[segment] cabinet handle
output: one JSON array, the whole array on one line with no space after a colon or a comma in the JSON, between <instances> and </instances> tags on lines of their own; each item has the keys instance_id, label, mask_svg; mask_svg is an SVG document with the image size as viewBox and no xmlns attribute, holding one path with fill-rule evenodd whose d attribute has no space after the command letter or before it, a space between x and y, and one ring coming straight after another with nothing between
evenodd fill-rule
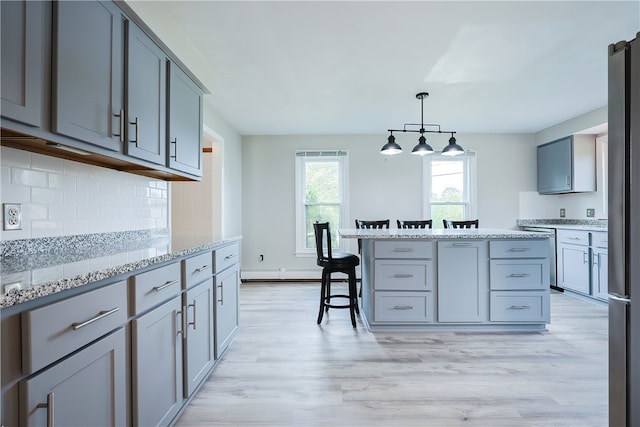
<instances>
[{"instance_id":1,"label":"cabinet handle","mask_svg":"<svg viewBox=\"0 0 640 427\"><path fill-rule=\"evenodd\" d=\"M221 302L219 303L223 304L223 284L221 284L216 287L220 289L219 295L220 293L220 299L217 300L217 302Z\"/></svg>"},{"instance_id":2,"label":"cabinet handle","mask_svg":"<svg viewBox=\"0 0 640 427\"><path fill-rule=\"evenodd\" d=\"M589 260L588 254L587 252L583 252L583 262L584 264L588 264Z\"/></svg>"},{"instance_id":3,"label":"cabinet handle","mask_svg":"<svg viewBox=\"0 0 640 427\"><path fill-rule=\"evenodd\" d=\"M466 247L470 246L470 243L452 243L452 246L455 247Z\"/></svg>"},{"instance_id":4,"label":"cabinet handle","mask_svg":"<svg viewBox=\"0 0 640 427\"><path fill-rule=\"evenodd\" d=\"M229 260L235 257L236 255L237 254L233 253L229 255L228 255L223 259L225 260Z\"/></svg>"},{"instance_id":5,"label":"cabinet handle","mask_svg":"<svg viewBox=\"0 0 640 427\"><path fill-rule=\"evenodd\" d=\"M173 139L175 140L170 141L171 144L174 144L174 155L170 156L170 158L177 159L177 138Z\"/></svg>"},{"instance_id":6,"label":"cabinet handle","mask_svg":"<svg viewBox=\"0 0 640 427\"><path fill-rule=\"evenodd\" d=\"M54 427L54 392L52 392L47 395L47 403L42 403L37 405L36 408L47 408L47 427Z\"/></svg>"},{"instance_id":7,"label":"cabinet handle","mask_svg":"<svg viewBox=\"0 0 640 427\"><path fill-rule=\"evenodd\" d=\"M203 265L203 266L194 270L194 273L199 273L208 269L212 267L209 265Z\"/></svg>"},{"instance_id":8,"label":"cabinet handle","mask_svg":"<svg viewBox=\"0 0 640 427\"><path fill-rule=\"evenodd\" d=\"M152 290L158 292L164 289L177 283L178 283L178 280L172 280L174 281L169 281L162 285L153 287Z\"/></svg>"},{"instance_id":9,"label":"cabinet handle","mask_svg":"<svg viewBox=\"0 0 640 427\"><path fill-rule=\"evenodd\" d=\"M98 315L86 321L82 322L78 322L72 323L72 328L73 330L77 330L94 322L112 314L118 311L119 311L119 307L118 307L113 308L113 309L105 311L100 311Z\"/></svg>"},{"instance_id":10,"label":"cabinet handle","mask_svg":"<svg viewBox=\"0 0 640 427\"><path fill-rule=\"evenodd\" d=\"M190 325L192 325L194 330L196 329L196 300L193 300L193 303L188 305L187 307L193 307L193 322L189 322L187 323L187 327Z\"/></svg>"},{"instance_id":11,"label":"cabinet handle","mask_svg":"<svg viewBox=\"0 0 640 427\"><path fill-rule=\"evenodd\" d=\"M176 317L180 315L180 321L179 325L180 325L176 333L176 335L182 335L182 339L186 339L186 327L185 323L186 319L186 306L182 306L182 310L178 310L176 313Z\"/></svg>"},{"instance_id":12,"label":"cabinet handle","mask_svg":"<svg viewBox=\"0 0 640 427\"><path fill-rule=\"evenodd\" d=\"M522 278L527 277L530 275L527 273L513 273L506 277L518 278Z\"/></svg>"},{"instance_id":13,"label":"cabinet handle","mask_svg":"<svg viewBox=\"0 0 640 427\"><path fill-rule=\"evenodd\" d=\"M393 310L412 310L414 307L410 305L400 306L397 305L393 307Z\"/></svg>"},{"instance_id":14,"label":"cabinet handle","mask_svg":"<svg viewBox=\"0 0 640 427\"><path fill-rule=\"evenodd\" d=\"M415 276L413 274L401 273L397 273L392 277L397 278L411 278Z\"/></svg>"},{"instance_id":15,"label":"cabinet handle","mask_svg":"<svg viewBox=\"0 0 640 427\"><path fill-rule=\"evenodd\" d=\"M130 122L131 125L135 125L135 138L134 140L130 140L131 143L135 143L135 146L138 147L139 139L139 119L140 118L136 117L134 122Z\"/></svg>"},{"instance_id":16,"label":"cabinet handle","mask_svg":"<svg viewBox=\"0 0 640 427\"><path fill-rule=\"evenodd\" d=\"M121 109L119 114L114 114L114 117L118 117L119 119L119 134L114 134L114 136L118 136L120 141L120 142L124 142L124 110Z\"/></svg>"},{"instance_id":17,"label":"cabinet handle","mask_svg":"<svg viewBox=\"0 0 640 427\"><path fill-rule=\"evenodd\" d=\"M510 310L525 310L530 309L530 306L528 305L523 305L519 306L515 305L511 305L513 306L509 307Z\"/></svg>"},{"instance_id":18,"label":"cabinet handle","mask_svg":"<svg viewBox=\"0 0 640 427\"><path fill-rule=\"evenodd\" d=\"M597 266L598 264L598 255L595 253L593 253L593 257L592 262L594 266Z\"/></svg>"},{"instance_id":19,"label":"cabinet handle","mask_svg":"<svg viewBox=\"0 0 640 427\"><path fill-rule=\"evenodd\" d=\"M394 248L394 252L405 253L409 252L413 252L415 250L412 248Z\"/></svg>"},{"instance_id":20,"label":"cabinet handle","mask_svg":"<svg viewBox=\"0 0 640 427\"><path fill-rule=\"evenodd\" d=\"M566 239L571 240L580 240L580 238L578 237L569 237Z\"/></svg>"},{"instance_id":21,"label":"cabinet handle","mask_svg":"<svg viewBox=\"0 0 640 427\"><path fill-rule=\"evenodd\" d=\"M530 248L512 248L508 250L512 252L525 252L530 250Z\"/></svg>"}]
</instances>

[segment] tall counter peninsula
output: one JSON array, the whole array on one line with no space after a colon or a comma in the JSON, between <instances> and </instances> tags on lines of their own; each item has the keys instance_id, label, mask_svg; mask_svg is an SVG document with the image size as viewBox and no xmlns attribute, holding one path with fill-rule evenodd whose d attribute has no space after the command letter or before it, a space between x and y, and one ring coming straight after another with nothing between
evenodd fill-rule
<instances>
[{"instance_id":1,"label":"tall counter peninsula","mask_svg":"<svg viewBox=\"0 0 640 427\"><path fill-rule=\"evenodd\" d=\"M339 234L344 239L360 239L362 243L361 256L362 285L361 314L369 329L373 331L441 330L454 331L528 331L545 330L550 320L550 252L548 240L553 234L481 228L477 229L340 229Z\"/></svg>"}]
</instances>

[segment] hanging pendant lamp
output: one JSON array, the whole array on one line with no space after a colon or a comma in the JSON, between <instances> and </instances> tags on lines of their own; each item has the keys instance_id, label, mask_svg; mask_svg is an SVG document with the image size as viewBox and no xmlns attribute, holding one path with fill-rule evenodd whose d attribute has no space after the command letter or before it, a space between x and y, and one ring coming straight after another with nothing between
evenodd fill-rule
<instances>
[{"instance_id":1,"label":"hanging pendant lamp","mask_svg":"<svg viewBox=\"0 0 640 427\"><path fill-rule=\"evenodd\" d=\"M392 132L415 132L420 133L418 143L413 149L411 154L422 156L434 153L433 148L426 142L425 133L451 133L451 137L447 146L442 151L443 155L453 156L464 153L464 149L456 143L454 135L456 131L442 131L439 124L424 124L424 99L430 95L426 92L417 93L415 97L421 101L421 123L417 124L405 123L404 128L400 130L388 129L390 135L387 142L382 148L380 152L385 155L393 155L401 153L402 149L395 141L395 137ZM426 130L424 126L431 127L437 127L437 130ZM419 129L407 129L407 126L419 126Z\"/></svg>"}]
</instances>

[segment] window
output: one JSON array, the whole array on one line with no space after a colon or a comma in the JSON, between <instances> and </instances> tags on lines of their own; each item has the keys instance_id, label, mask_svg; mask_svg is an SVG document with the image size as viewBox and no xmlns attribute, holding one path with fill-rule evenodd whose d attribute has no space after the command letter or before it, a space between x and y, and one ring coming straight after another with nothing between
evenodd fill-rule
<instances>
[{"instance_id":1,"label":"window","mask_svg":"<svg viewBox=\"0 0 640 427\"><path fill-rule=\"evenodd\" d=\"M348 159L346 151L298 151L296 155L296 254L315 254L315 241L313 223L317 221L322 222L329 222L332 235L332 247L338 249L342 248L337 230L345 225L348 215L346 203L347 197L347 164Z\"/></svg>"},{"instance_id":2,"label":"window","mask_svg":"<svg viewBox=\"0 0 640 427\"><path fill-rule=\"evenodd\" d=\"M433 219L433 228L443 228L443 219L454 220L466 220L475 219L477 215L475 204L476 185L475 168L475 153L466 151L464 155L449 157L436 154L424 157L423 169L424 173L424 217Z\"/></svg>"}]
</instances>

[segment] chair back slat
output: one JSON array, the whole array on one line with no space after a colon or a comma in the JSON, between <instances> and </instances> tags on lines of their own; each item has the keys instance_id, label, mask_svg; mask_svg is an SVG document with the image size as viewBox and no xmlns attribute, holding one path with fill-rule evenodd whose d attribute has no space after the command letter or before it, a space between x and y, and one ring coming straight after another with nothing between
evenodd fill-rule
<instances>
[{"instance_id":1,"label":"chair back slat","mask_svg":"<svg viewBox=\"0 0 640 427\"><path fill-rule=\"evenodd\" d=\"M468 228L466 229L474 228L478 228L479 224L479 220L477 219L475 220L461 221L445 220L447 219L443 220L444 228L452 229L453 228Z\"/></svg>"},{"instance_id":2,"label":"chair back slat","mask_svg":"<svg viewBox=\"0 0 640 427\"><path fill-rule=\"evenodd\" d=\"M427 228L432 229L432 220L397 220L397 228L402 229L423 229Z\"/></svg>"},{"instance_id":3,"label":"chair back slat","mask_svg":"<svg viewBox=\"0 0 640 427\"><path fill-rule=\"evenodd\" d=\"M313 225L315 237L317 258L318 261L331 261L332 257L331 237L330 230L330 222L320 223L316 221ZM325 249L325 241L326 243L326 252Z\"/></svg>"}]
</instances>

